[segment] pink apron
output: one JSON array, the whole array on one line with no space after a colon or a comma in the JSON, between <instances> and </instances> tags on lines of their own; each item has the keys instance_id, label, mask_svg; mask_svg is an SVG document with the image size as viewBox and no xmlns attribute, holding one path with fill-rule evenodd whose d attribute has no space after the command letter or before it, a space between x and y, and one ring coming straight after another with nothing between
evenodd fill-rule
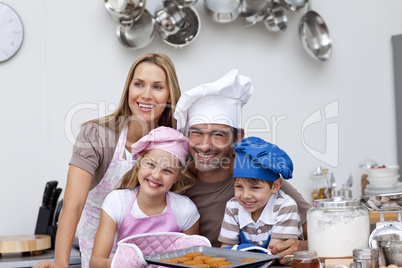
<instances>
[{"instance_id":1,"label":"pink apron","mask_svg":"<svg viewBox=\"0 0 402 268\"><path fill-rule=\"evenodd\" d=\"M143 218L135 218L131 213L132 208L136 199L140 187L138 187L126 211L122 221L120 225L119 234L118 232L117 242L124 238L135 235L141 234L161 232L180 232L179 227L176 219L171 209L169 197L168 193L166 193L167 211L161 214L147 217Z\"/></svg>"},{"instance_id":2,"label":"pink apron","mask_svg":"<svg viewBox=\"0 0 402 268\"><path fill-rule=\"evenodd\" d=\"M130 159L127 160L123 158L127 136L127 126L120 134L112 160L104 176L97 186L90 191L79 223L78 233L81 255L81 267L85 268L89 267L89 263L96 233L98 227L102 204L107 195L116 187L123 175L131 169L135 162ZM114 255L116 249L114 246L110 255Z\"/></svg>"}]
</instances>

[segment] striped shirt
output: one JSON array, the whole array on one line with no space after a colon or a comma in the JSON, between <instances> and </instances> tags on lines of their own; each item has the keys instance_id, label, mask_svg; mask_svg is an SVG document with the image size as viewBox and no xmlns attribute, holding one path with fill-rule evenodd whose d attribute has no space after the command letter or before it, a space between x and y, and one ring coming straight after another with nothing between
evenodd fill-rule
<instances>
[{"instance_id":1,"label":"striped shirt","mask_svg":"<svg viewBox=\"0 0 402 268\"><path fill-rule=\"evenodd\" d=\"M287 195L280 189L277 194L272 194L261 215L257 222L254 222L251 216L251 213L247 212L236 200L235 198L230 199L226 204L224 218L222 223L220 235L218 240L223 243L234 245L235 244L240 244L240 231L242 228L247 240L256 245L263 245L271 234L271 238L284 240L289 239L303 239L303 232L298 209L296 202L291 197Z\"/></svg>"}]
</instances>

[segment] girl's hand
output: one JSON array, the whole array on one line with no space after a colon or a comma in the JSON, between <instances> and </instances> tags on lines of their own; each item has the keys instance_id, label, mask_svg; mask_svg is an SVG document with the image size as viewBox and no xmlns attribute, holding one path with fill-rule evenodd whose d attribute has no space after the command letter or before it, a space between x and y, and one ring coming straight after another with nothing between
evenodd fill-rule
<instances>
[{"instance_id":1,"label":"girl's hand","mask_svg":"<svg viewBox=\"0 0 402 268\"><path fill-rule=\"evenodd\" d=\"M34 268L64 268L64 266L55 264L55 263L50 262L46 260L44 260L40 262L33 267ZM66 265L65 267L67 267Z\"/></svg>"}]
</instances>

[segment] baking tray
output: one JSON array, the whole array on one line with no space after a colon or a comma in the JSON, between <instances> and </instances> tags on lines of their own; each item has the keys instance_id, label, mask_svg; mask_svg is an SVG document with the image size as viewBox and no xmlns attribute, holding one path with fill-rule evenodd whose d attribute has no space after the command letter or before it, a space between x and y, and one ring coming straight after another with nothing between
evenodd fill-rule
<instances>
[{"instance_id":1,"label":"baking tray","mask_svg":"<svg viewBox=\"0 0 402 268\"><path fill-rule=\"evenodd\" d=\"M184 265L180 263L177 264L160 261L158 260L163 259L171 259L177 257L181 257L188 253L196 252L200 252L206 255L213 257L225 257L227 261L234 263L227 268L241 267L245 267L252 266L264 263L269 262L274 259L280 257L276 255L270 255L263 253L258 253L247 251L239 251L221 248L211 247L192 247L150 255L144 257L146 261L150 264L154 264L162 266L171 267L177 267L194 268L194 266ZM256 261L250 261L252 262L241 263L241 260L255 257Z\"/></svg>"}]
</instances>

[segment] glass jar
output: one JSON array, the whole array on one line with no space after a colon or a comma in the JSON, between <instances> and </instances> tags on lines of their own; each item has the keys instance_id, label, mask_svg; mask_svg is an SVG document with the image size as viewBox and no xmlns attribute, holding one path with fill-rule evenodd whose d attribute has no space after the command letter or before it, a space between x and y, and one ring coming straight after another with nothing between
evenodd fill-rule
<instances>
[{"instance_id":1,"label":"glass jar","mask_svg":"<svg viewBox=\"0 0 402 268\"><path fill-rule=\"evenodd\" d=\"M317 168L310 173L310 186L311 198L311 202L312 206L314 204L314 200L318 199L322 199L322 197L327 195L328 183L327 185L328 177L327 179L328 170L326 169L322 169L322 168L318 166Z\"/></svg>"},{"instance_id":2,"label":"glass jar","mask_svg":"<svg viewBox=\"0 0 402 268\"><path fill-rule=\"evenodd\" d=\"M370 216L369 211L366 207L361 205L360 199L345 199L342 197L334 197L329 199L325 199L315 200L314 206L308 210L307 219L308 249L317 251L319 257L337 258L340 257L352 257L353 249L368 247L370 231Z\"/></svg>"},{"instance_id":3,"label":"glass jar","mask_svg":"<svg viewBox=\"0 0 402 268\"><path fill-rule=\"evenodd\" d=\"M294 256L292 262L292 268L319 268L320 266L320 262L317 256L317 252L312 250L308 250L310 251L300 251L294 252Z\"/></svg>"}]
</instances>

